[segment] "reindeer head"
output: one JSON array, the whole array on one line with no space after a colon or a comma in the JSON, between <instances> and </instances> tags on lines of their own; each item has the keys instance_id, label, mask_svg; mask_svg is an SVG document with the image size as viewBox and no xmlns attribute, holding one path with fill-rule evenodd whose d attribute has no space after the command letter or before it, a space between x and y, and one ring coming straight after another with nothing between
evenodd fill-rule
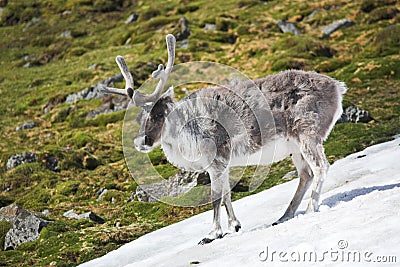
<instances>
[{"instance_id":1,"label":"reindeer head","mask_svg":"<svg viewBox=\"0 0 400 267\"><path fill-rule=\"evenodd\" d=\"M153 93L149 94L143 94L137 90L134 90L134 82L131 74L123 57L119 56L116 57L116 61L126 82L125 89L117 89L104 86L102 89L103 92L113 94L125 95L131 99L133 105L142 108L137 118L137 121L140 125L140 130L134 141L136 149L142 152L147 153L160 144L161 133L165 119L173 102L173 88L171 87L166 93L162 95L163 90L168 79L173 66L175 53L175 38L172 34L168 34L166 38L168 53L168 62L166 68L161 64L159 65L157 70L152 73L152 77L160 79Z\"/></svg>"}]
</instances>

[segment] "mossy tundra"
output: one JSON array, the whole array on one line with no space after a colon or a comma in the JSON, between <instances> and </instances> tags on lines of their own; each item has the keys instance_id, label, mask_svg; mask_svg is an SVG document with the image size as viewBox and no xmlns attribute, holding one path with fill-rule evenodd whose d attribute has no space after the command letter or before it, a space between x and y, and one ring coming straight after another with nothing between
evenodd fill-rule
<instances>
[{"instance_id":1,"label":"mossy tundra","mask_svg":"<svg viewBox=\"0 0 400 267\"><path fill-rule=\"evenodd\" d=\"M112 0L9 0L0 2L0 93L1 97L0 112L0 207L15 202L34 212L50 211L46 219L55 221L42 231L38 241L23 244L17 250L0 252L0 266L73 266L102 255L144 234L206 210L211 207L182 208L156 203L127 202L137 185L130 175L124 161L121 139L123 111L101 115L93 119L86 118L87 113L102 105L101 99L81 100L71 105L65 103L66 96L98 83L118 73L114 58L117 54L124 55L139 87L149 77L154 66L166 59L164 38L167 33L174 32L182 16L189 20L189 45L177 48L176 64L195 60L212 61L230 65L252 78L257 78L289 68L297 68L317 71L346 82L349 88L344 100L345 105L353 104L369 111L374 120L367 124L337 124L326 143L326 152L330 162L371 145L391 139L393 135L400 133L400 75L399 2L394 0L375 1L325 0L264 1L260 0L189 1L181 0L161 1L154 7L154 1ZM272 166L267 178L257 192L286 181L281 176L295 168L288 159ZM10 155L28 151L39 154L39 162L21 165L11 171L5 168ZM61 214L70 209L80 212L93 211L107 221L101 225L64 218ZM167 177L177 170L166 161L160 149L150 153L150 158L163 177ZM339 29L328 38L322 38L321 28L343 17L355 22L353 27ZM234 191L233 198L237 199L250 194L245 190L252 171L250 166ZM289 20L300 30L300 36L282 33L277 25L279 19ZM59 160L60 172L49 171L41 159L50 154ZM37 127L17 132L14 128L28 121L34 121ZM0 225L0 242L11 225L3 221ZM101 188L107 188L109 192L98 202L96 192ZM126 20L134 11L139 18L127 25ZM205 24L215 24L215 30L205 30ZM55 105L45 111L44 107L50 102ZM184 96L181 90L177 90L177 98ZM88 165L88 159L95 163Z\"/></svg>"}]
</instances>

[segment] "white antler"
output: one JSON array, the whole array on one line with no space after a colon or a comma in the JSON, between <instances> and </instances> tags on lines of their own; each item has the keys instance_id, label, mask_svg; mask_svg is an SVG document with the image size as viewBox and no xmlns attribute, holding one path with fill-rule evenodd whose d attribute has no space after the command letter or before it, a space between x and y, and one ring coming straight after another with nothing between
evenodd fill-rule
<instances>
[{"instance_id":1,"label":"white antler","mask_svg":"<svg viewBox=\"0 0 400 267\"><path fill-rule=\"evenodd\" d=\"M123 57L119 55L115 59L126 82L125 89L120 89L104 86L100 89L105 93L116 94L122 95L126 95L132 98L133 94L134 83L133 78Z\"/></svg>"},{"instance_id":2,"label":"white antler","mask_svg":"<svg viewBox=\"0 0 400 267\"><path fill-rule=\"evenodd\" d=\"M169 77L170 73L172 70L174 62L175 52L176 39L175 38L172 34L168 34L166 37L167 48L168 52L168 60L166 68L161 64L158 67L152 74L152 77L160 79L155 90L152 94L144 96L144 101L147 102L153 102L157 100L160 96L162 92Z\"/></svg>"},{"instance_id":3,"label":"white antler","mask_svg":"<svg viewBox=\"0 0 400 267\"><path fill-rule=\"evenodd\" d=\"M123 57L121 56L117 56L116 59L116 61L124 78L126 82L125 89L132 88L133 90L134 86L134 83L133 78Z\"/></svg>"},{"instance_id":4,"label":"white antler","mask_svg":"<svg viewBox=\"0 0 400 267\"><path fill-rule=\"evenodd\" d=\"M134 82L131 74L123 57L119 56L116 57L116 61L124 78L126 82L125 89L120 89L109 87L104 86L101 90L106 93L125 95L129 96L133 101L136 106L140 106L146 103L151 102L155 102L159 98L171 72L173 67L175 54L175 48L176 42L175 38L172 34L168 34L166 38L168 53L168 60L166 68L161 64L158 67L152 74L152 77L160 79L158 83L154 92L149 95L145 95L133 90L134 86Z\"/></svg>"}]
</instances>

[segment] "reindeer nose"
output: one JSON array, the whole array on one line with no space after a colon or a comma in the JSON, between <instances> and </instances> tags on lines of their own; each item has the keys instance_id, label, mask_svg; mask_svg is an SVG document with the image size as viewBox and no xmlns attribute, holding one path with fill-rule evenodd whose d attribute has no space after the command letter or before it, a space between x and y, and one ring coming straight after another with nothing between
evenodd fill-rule
<instances>
[{"instance_id":1,"label":"reindeer nose","mask_svg":"<svg viewBox=\"0 0 400 267\"><path fill-rule=\"evenodd\" d=\"M141 142L142 138L135 138L134 140L134 144L137 149L139 149L141 146L142 148L143 142Z\"/></svg>"}]
</instances>

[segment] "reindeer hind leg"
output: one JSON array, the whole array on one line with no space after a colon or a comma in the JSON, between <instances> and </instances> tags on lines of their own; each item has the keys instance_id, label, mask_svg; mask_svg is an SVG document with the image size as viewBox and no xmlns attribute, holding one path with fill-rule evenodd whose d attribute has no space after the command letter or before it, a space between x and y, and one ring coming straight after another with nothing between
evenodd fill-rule
<instances>
[{"instance_id":1,"label":"reindeer hind leg","mask_svg":"<svg viewBox=\"0 0 400 267\"><path fill-rule=\"evenodd\" d=\"M315 138L305 137L300 139L300 149L303 156L309 165L312 171L313 175L312 188L311 199L308 206L306 213L318 211L319 200L321 192L322 185L326 177L329 166L329 164L326 158L321 138Z\"/></svg>"},{"instance_id":2,"label":"reindeer hind leg","mask_svg":"<svg viewBox=\"0 0 400 267\"><path fill-rule=\"evenodd\" d=\"M292 159L296 167L299 178L299 183L297 189L293 198L284 214L280 219L273 223L273 226L283 222L293 218L295 213L303 198L305 193L308 189L311 184L313 175L311 169L309 165L300 152L300 151L292 154Z\"/></svg>"}]
</instances>

